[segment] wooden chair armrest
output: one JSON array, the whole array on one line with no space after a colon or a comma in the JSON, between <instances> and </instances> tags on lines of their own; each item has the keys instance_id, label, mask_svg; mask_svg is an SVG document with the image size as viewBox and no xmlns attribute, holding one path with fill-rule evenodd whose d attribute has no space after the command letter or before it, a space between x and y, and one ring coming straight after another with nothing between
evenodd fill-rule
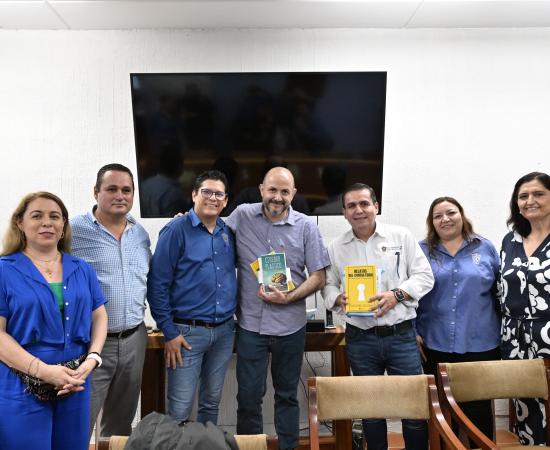
<instances>
[{"instance_id":1,"label":"wooden chair armrest","mask_svg":"<svg viewBox=\"0 0 550 450\"><path fill-rule=\"evenodd\" d=\"M279 446L278 445L278 440L277 436L273 436L269 435L267 437L267 446L268 450L278 450Z\"/></svg>"},{"instance_id":2,"label":"wooden chair armrest","mask_svg":"<svg viewBox=\"0 0 550 450\"><path fill-rule=\"evenodd\" d=\"M436 386L434 377L430 375L428 385L430 400L430 415L429 432L436 435L430 437L430 450L440 450L440 442L439 438L443 439L445 446L444 448L449 448L457 450L465 450L466 448L452 430L450 426L446 421L440 406L438 391ZM432 448L435 444L436 448Z\"/></svg>"},{"instance_id":3,"label":"wooden chair armrest","mask_svg":"<svg viewBox=\"0 0 550 450\"><path fill-rule=\"evenodd\" d=\"M309 438L310 444L310 450L319 450L319 441L318 422L317 399L317 390L316 381L315 377L308 377L308 395L309 399L308 410L309 430L310 434Z\"/></svg>"},{"instance_id":4,"label":"wooden chair armrest","mask_svg":"<svg viewBox=\"0 0 550 450\"><path fill-rule=\"evenodd\" d=\"M464 413L454 398L451 389L446 369L444 364L439 364L438 374L443 393L441 397L441 408L449 424L450 424L450 417L457 422L461 430L465 432L470 439L480 448L484 450L497 450L498 448L495 442L491 441L487 436L478 429Z\"/></svg>"},{"instance_id":5,"label":"wooden chair armrest","mask_svg":"<svg viewBox=\"0 0 550 450\"><path fill-rule=\"evenodd\" d=\"M97 450L109 450L109 446L110 438L106 437L100 437L98 441L96 442L97 448Z\"/></svg>"}]
</instances>

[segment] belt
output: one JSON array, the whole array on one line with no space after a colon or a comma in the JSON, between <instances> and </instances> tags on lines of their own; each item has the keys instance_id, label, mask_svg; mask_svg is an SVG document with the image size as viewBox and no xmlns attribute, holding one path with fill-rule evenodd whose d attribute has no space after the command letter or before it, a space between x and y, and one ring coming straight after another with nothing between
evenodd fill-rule
<instances>
[{"instance_id":1,"label":"belt","mask_svg":"<svg viewBox=\"0 0 550 450\"><path fill-rule=\"evenodd\" d=\"M363 333L368 334L373 334L379 337L385 337L395 335L408 330L412 328L412 320L407 320L402 322L395 325L389 326L377 326L364 330L360 329ZM347 325L358 329L351 324L347 324Z\"/></svg>"},{"instance_id":2,"label":"belt","mask_svg":"<svg viewBox=\"0 0 550 450\"><path fill-rule=\"evenodd\" d=\"M175 318L173 319L174 323L181 324L189 325L195 327L200 326L198 327L215 328L219 326L220 326L233 319L233 317L232 316L227 319L223 321L215 323L207 322L201 320L189 319L185 319Z\"/></svg>"},{"instance_id":3,"label":"belt","mask_svg":"<svg viewBox=\"0 0 550 450\"><path fill-rule=\"evenodd\" d=\"M107 333L107 337L112 338L116 338L120 339L129 337L137 331L141 325L141 323L136 326L136 327L119 332Z\"/></svg>"}]
</instances>

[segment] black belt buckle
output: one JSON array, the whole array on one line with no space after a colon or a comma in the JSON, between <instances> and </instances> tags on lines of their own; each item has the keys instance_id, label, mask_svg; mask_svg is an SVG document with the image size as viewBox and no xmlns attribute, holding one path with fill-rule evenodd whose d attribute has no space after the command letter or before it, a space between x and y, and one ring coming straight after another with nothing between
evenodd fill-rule
<instances>
[{"instance_id":1,"label":"black belt buckle","mask_svg":"<svg viewBox=\"0 0 550 450\"><path fill-rule=\"evenodd\" d=\"M121 331L122 332L107 333L107 337L120 339L128 337L132 335L138 329L141 324L133 328Z\"/></svg>"},{"instance_id":2,"label":"black belt buckle","mask_svg":"<svg viewBox=\"0 0 550 450\"><path fill-rule=\"evenodd\" d=\"M411 320L407 320L391 326L382 326L374 327L373 331L376 336L381 337L385 337L392 336L398 334L403 331L407 330L411 328Z\"/></svg>"},{"instance_id":3,"label":"black belt buckle","mask_svg":"<svg viewBox=\"0 0 550 450\"><path fill-rule=\"evenodd\" d=\"M222 325L228 321L232 319L232 317L229 318L223 321L217 323L207 322L201 320L191 319L184 319L174 318L174 323L188 325L194 327L204 327L210 329L215 328Z\"/></svg>"},{"instance_id":4,"label":"black belt buckle","mask_svg":"<svg viewBox=\"0 0 550 450\"><path fill-rule=\"evenodd\" d=\"M379 337L384 337L391 336L395 334L395 326L378 326L374 328L374 334Z\"/></svg>"}]
</instances>

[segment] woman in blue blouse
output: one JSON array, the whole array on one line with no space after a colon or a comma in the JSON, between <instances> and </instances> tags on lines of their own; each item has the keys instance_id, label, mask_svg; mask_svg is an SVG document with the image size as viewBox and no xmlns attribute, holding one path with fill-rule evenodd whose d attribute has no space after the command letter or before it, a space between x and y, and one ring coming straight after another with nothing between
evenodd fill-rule
<instances>
[{"instance_id":1,"label":"woman in blue blouse","mask_svg":"<svg viewBox=\"0 0 550 450\"><path fill-rule=\"evenodd\" d=\"M24 197L14 212L5 237L0 266L0 445L3 450L39 449L44 450L87 450L89 421L89 374L101 361L100 354L106 337L107 317L104 306L105 300L94 272L85 262L69 254L71 235L67 210L59 198L47 192L37 192ZM48 400L31 384L27 375L54 386ZM73 369L58 364L77 359Z\"/></svg>"},{"instance_id":2,"label":"woman in blue blouse","mask_svg":"<svg viewBox=\"0 0 550 450\"><path fill-rule=\"evenodd\" d=\"M502 354L504 359L521 359L550 358L550 175L539 172L532 172L522 177L516 182L510 201L510 216L507 222L513 230L503 238L501 253L502 264L501 273L503 318L502 323ZM544 409L543 403L536 399L516 399L517 431L521 443L525 445L550 445L546 440Z\"/></svg>"},{"instance_id":3,"label":"woman in blue blouse","mask_svg":"<svg viewBox=\"0 0 550 450\"><path fill-rule=\"evenodd\" d=\"M420 244L431 265L435 280L434 289L420 300L417 312L417 338L425 358L424 368L426 373L435 374L439 362L462 362L500 359L500 321L498 309L497 284L499 269L499 258L495 247L487 240L475 233L459 202L452 197L439 197L432 202L426 221L428 230L427 237ZM493 437L493 421L490 401L462 403L461 407L473 423L489 437Z\"/></svg>"}]
</instances>

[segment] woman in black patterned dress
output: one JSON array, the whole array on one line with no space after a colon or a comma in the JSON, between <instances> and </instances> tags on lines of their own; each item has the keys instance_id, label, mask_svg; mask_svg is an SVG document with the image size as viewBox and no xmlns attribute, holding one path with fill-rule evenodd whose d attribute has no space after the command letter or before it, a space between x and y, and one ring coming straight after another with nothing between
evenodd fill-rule
<instances>
[{"instance_id":1,"label":"woman in black patterned dress","mask_svg":"<svg viewBox=\"0 0 550 450\"><path fill-rule=\"evenodd\" d=\"M501 347L504 359L521 359L550 358L550 176L544 173L534 172L524 176L517 181L510 202L510 216L507 222L513 230L503 238L501 254L502 310L503 314ZM538 400L516 399L514 402L518 419L517 432L523 445L538 445L546 443L543 425L545 421L543 404Z\"/></svg>"}]
</instances>

